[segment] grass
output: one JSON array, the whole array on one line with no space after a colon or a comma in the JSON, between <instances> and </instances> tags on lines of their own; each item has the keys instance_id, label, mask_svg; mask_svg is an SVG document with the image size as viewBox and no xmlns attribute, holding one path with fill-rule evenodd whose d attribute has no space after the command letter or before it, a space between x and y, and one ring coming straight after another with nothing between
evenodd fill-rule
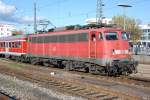
<instances>
[{"instance_id":1,"label":"grass","mask_svg":"<svg viewBox=\"0 0 150 100\"><path fill-rule=\"evenodd\" d=\"M24 67L20 65L22 64L16 64L15 62L4 60L6 59L0 58L0 64L6 66L10 68L12 68L20 70Z\"/></svg>"}]
</instances>

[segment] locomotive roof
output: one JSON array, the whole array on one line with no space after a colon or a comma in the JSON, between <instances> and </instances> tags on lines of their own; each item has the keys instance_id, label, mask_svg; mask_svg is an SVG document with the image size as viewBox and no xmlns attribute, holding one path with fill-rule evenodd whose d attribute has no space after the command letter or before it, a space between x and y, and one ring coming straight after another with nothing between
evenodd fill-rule
<instances>
[{"instance_id":1,"label":"locomotive roof","mask_svg":"<svg viewBox=\"0 0 150 100\"><path fill-rule=\"evenodd\" d=\"M19 39L23 39L27 37L27 35L23 35L25 34L21 35L11 36L4 37L0 37L0 41L6 41Z\"/></svg>"},{"instance_id":2,"label":"locomotive roof","mask_svg":"<svg viewBox=\"0 0 150 100\"><path fill-rule=\"evenodd\" d=\"M102 27L104 28L95 28L97 29L93 28L89 29L84 29L72 30L68 30L58 31L50 32L39 34L32 34L29 36L37 37L35 36L40 36L53 35L67 34L81 33L89 32L96 31L100 32L113 31L120 31L123 29L117 28L108 28Z\"/></svg>"}]
</instances>

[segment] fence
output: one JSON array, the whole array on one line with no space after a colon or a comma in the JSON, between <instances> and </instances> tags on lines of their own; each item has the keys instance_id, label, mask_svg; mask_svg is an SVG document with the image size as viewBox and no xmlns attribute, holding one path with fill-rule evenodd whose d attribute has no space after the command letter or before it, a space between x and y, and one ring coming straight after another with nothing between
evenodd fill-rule
<instances>
[{"instance_id":1,"label":"fence","mask_svg":"<svg viewBox=\"0 0 150 100\"><path fill-rule=\"evenodd\" d=\"M150 56L150 48L143 47L139 47L135 46L136 47L130 47L130 50L131 54L138 55L145 55Z\"/></svg>"}]
</instances>

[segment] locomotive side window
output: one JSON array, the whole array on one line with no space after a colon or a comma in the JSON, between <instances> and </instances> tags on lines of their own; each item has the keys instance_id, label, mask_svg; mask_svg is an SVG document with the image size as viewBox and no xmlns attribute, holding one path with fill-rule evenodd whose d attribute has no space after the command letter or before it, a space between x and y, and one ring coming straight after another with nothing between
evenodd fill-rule
<instances>
[{"instance_id":1,"label":"locomotive side window","mask_svg":"<svg viewBox=\"0 0 150 100\"><path fill-rule=\"evenodd\" d=\"M118 38L117 37L117 33L115 32L108 32L104 34L106 35L105 36L106 40L117 40Z\"/></svg>"},{"instance_id":2,"label":"locomotive side window","mask_svg":"<svg viewBox=\"0 0 150 100\"><path fill-rule=\"evenodd\" d=\"M100 31L98 35L98 40L102 40L103 39L102 34Z\"/></svg>"},{"instance_id":3,"label":"locomotive side window","mask_svg":"<svg viewBox=\"0 0 150 100\"><path fill-rule=\"evenodd\" d=\"M64 42L75 42L84 41L88 41L88 34L86 33L79 33L77 34L68 34L60 35L46 36L36 37L32 37L32 41L30 42L37 43L44 43L42 42L46 43L48 43L52 42L50 43Z\"/></svg>"},{"instance_id":4,"label":"locomotive side window","mask_svg":"<svg viewBox=\"0 0 150 100\"><path fill-rule=\"evenodd\" d=\"M122 32L121 34L122 36L123 41L124 40L128 40L128 38L126 32Z\"/></svg>"}]
</instances>

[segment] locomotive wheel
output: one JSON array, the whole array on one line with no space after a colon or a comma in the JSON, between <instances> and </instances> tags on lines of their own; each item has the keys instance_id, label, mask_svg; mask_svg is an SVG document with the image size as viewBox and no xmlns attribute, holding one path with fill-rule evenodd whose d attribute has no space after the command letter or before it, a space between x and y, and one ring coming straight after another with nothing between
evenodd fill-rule
<instances>
[{"instance_id":1,"label":"locomotive wheel","mask_svg":"<svg viewBox=\"0 0 150 100\"><path fill-rule=\"evenodd\" d=\"M111 66L108 73L109 76L117 76L118 74L118 66Z\"/></svg>"},{"instance_id":2,"label":"locomotive wheel","mask_svg":"<svg viewBox=\"0 0 150 100\"><path fill-rule=\"evenodd\" d=\"M50 66L48 62L43 62L43 65L47 67L49 67Z\"/></svg>"},{"instance_id":3,"label":"locomotive wheel","mask_svg":"<svg viewBox=\"0 0 150 100\"><path fill-rule=\"evenodd\" d=\"M34 65L38 65L39 64L39 60L35 58L32 58L31 60L31 64Z\"/></svg>"},{"instance_id":4,"label":"locomotive wheel","mask_svg":"<svg viewBox=\"0 0 150 100\"><path fill-rule=\"evenodd\" d=\"M99 72L97 66L93 65L91 65L89 69L89 71L91 74L95 74L95 75L99 74Z\"/></svg>"},{"instance_id":5,"label":"locomotive wheel","mask_svg":"<svg viewBox=\"0 0 150 100\"><path fill-rule=\"evenodd\" d=\"M86 67L84 72L87 73L89 72L89 68L87 67Z\"/></svg>"}]
</instances>

